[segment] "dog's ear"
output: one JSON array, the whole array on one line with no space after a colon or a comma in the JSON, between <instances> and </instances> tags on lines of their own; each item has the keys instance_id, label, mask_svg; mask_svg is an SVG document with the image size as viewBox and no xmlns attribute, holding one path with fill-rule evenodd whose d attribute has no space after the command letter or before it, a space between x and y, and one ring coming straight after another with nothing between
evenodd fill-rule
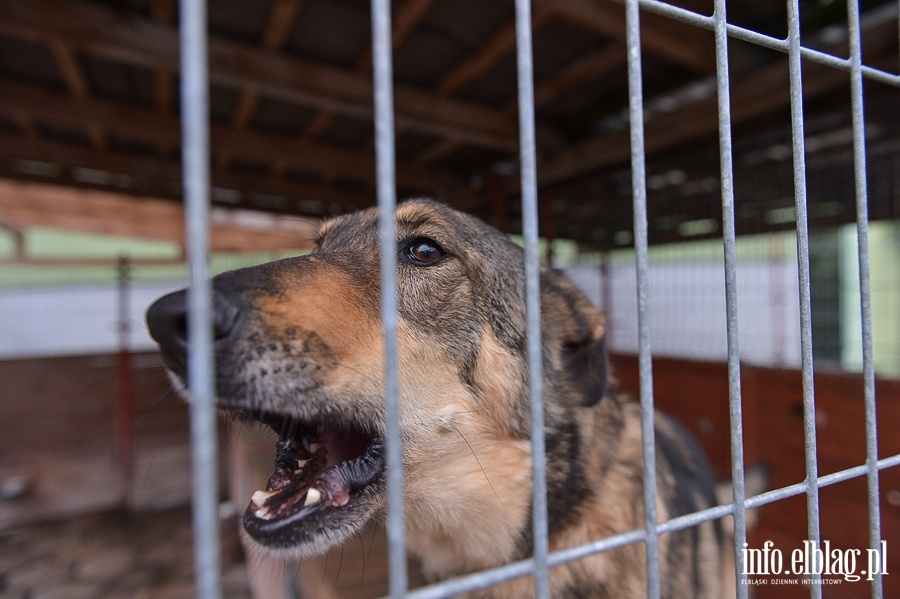
<instances>
[{"instance_id":1,"label":"dog's ear","mask_svg":"<svg viewBox=\"0 0 900 599\"><path fill-rule=\"evenodd\" d=\"M562 377L571 388L575 389L585 406L595 406L606 394L609 374L605 338L605 317L567 277L555 269L547 268L542 272L542 306L544 326L552 329L546 332L545 340L554 337L562 369Z\"/></svg>"},{"instance_id":2,"label":"dog's ear","mask_svg":"<svg viewBox=\"0 0 900 599\"><path fill-rule=\"evenodd\" d=\"M571 383L581 390L584 406L595 406L606 394L608 382L608 361L606 348L604 319L601 313L591 305L589 309L595 314L587 315L592 323L586 331L587 335L579 340L565 342L563 350L563 359L565 360Z\"/></svg>"}]
</instances>

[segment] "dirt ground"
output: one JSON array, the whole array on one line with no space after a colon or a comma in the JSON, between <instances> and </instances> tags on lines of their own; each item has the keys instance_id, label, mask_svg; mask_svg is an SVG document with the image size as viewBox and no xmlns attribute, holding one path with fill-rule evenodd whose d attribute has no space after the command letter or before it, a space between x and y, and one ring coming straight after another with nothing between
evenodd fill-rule
<instances>
[{"instance_id":1,"label":"dirt ground","mask_svg":"<svg viewBox=\"0 0 900 599\"><path fill-rule=\"evenodd\" d=\"M119 510L106 511L55 522L35 523L12 527L0 533L0 597L12 599L191 599L194 595L191 516L188 506L161 511L127 512ZM246 568L234 517L221 520L223 580L223 599L249 599Z\"/></svg>"}]
</instances>

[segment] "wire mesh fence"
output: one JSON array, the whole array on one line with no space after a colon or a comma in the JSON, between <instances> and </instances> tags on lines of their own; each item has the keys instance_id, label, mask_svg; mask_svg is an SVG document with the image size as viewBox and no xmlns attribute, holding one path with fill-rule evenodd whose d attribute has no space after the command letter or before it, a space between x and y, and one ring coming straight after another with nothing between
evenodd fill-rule
<instances>
[{"instance_id":1,"label":"wire mesh fence","mask_svg":"<svg viewBox=\"0 0 900 599\"><path fill-rule=\"evenodd\" d=\"M900 455L879 456L875 372L891 377L900 375L900 332L895 312L900 292L897 221L869 223L868 188L896 189L892 158L878 155L867 162L864 99L866 80L900 89L900 77L862 64L859 6L851 0L847 3L848 52L840 57L802 45L798 1L788 0L785 36L743 28L727 20L725 0L717 0L710 16L654 0L626 0L631 158L627 227L614 232L617 248L601 252L555 249L555 260L609 317L608 344L614 353L637 354L643 422L645 527L553 553L548 549L541 391L540 321L537 294L540 226L535 148L529 1L516 1L518 94L523 238L526 251L533 472L533 558L413 590L407 581L397 379L395 268L391 246L395 202L390 3L374 0L372 6L378 173L378 201L381 217L383 299L387 384L390 597L450 597L525 576L534 576L536 597L548 597L548 573L556 566L631 544L646 546L647 596L660 597L659 536L715 519L733 518L737 596L747 597L747 510L799 497L806 501L808 541L821 542L819 500L828 488L856 479L867 483L869 550L882 548L880 471L900 465ZM721 212L681 223L675 228L682 238L703 237L702 241L653 245L659 199L672 191L667 182L679 179L677 171L648 174L642 128L644 113L640 18L647 11L715 32L719 177L710 187L721 196ZM663 356L728 362L732 503L658 523L656 515L653 358ZM796 230L737 237L747 222L735 206L734 142L731 136L728 41L755 44L789 56L791 81L790 168L785 185L791 189L791 201L768 205L757 217L770 225L796 222ZM73 283L60 292L59 281L74 277L71 268L5 266L0 281L5 338L0 341L0 357L109 351L116 343L114 266L81 266ZM199 294L191 313L198 337L209 334L208 261L204 229L208 225L207 114L186 109L206 106L204 1L186 0L182 4L184 107L186 182L191 248L189 266L133 265L132 313L188 278ZM802 380L805 480L748 497L745 488L741 364L800 369ZM851 104L854 189L842 192L855 198L856 225L816 225L816 213L830 209L818 200L816 187L827 184L827 169L808 169L809 143L828 143L804 128L802 62L819 63L847 74ZM211 351L208 340L191 343L191 363L203 365L191 378L198 427L194 433L195 469L198 597L218 597L216 519L218 482L207 475L215 473ZM815 369L832 366L863 373L866 447L863 461L833 472L818 468ZM216 272L272 258L264 255L215 258L212 270ZM50 350L29 322L42 320L58 346ZM872 597L884 597L880 572L870 578ZM134 349L150 348L150 340L137 334ZM822 596L822 584L810 584L811 597ZM105 317L107 329L98 337L95 323ZM93 326L90 335L76 326Z\"/></svg>"}]
</instances>

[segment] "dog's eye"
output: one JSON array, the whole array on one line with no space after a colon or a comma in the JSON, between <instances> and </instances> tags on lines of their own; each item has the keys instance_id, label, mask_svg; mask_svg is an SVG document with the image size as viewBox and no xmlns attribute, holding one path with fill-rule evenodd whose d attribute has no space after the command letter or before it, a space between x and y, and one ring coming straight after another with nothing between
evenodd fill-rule
<instances>
[{"instance_id":1,"label":"dog's eye","mask_svg":"<svg viewBox=\"0 0 900 599\"><path fill-rule=\"evenodd\" d=\"M407 246L406 251L408 257L414 264L421 265L429 265L436 262L445 255L444 250L433 240L426 238L418 238L413 241Z\"/></svg>"}]
</instances>

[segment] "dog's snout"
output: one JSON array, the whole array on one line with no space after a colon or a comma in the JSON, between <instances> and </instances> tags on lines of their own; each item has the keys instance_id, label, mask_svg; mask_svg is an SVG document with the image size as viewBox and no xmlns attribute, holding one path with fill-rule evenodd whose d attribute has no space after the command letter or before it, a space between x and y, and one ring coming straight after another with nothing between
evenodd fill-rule
<instances>
[{"instance_id":1,"label":"dog's snout","mask_svg":"<svg viewBox=\"0 0 900 599\"><path fill-rule=\"evenodd\" d=\"M159 344L162 351L170 360L182 366L186 363L186 358L188 331L188 308L186 291L178 291L160 298L149 307L146 318L151 337ZM213 290L213 316L212 321L214 340L219 341L225 340L235 334L239 327L241 311L238 305L225 294Z\"/></svg>"},{"instance_id":2,"label":"dog's snout","mask_svg":"<svg viewBox=\"0 0 900 599\"><path fill-rule=\"evenodd\" d=\"M153 303L147 311L146 318L151 337L159 344L162 351L179 362L183 363L187 340L187 304L185 291L180 291L164 296Z\"/></svg>"}]
</instances>

